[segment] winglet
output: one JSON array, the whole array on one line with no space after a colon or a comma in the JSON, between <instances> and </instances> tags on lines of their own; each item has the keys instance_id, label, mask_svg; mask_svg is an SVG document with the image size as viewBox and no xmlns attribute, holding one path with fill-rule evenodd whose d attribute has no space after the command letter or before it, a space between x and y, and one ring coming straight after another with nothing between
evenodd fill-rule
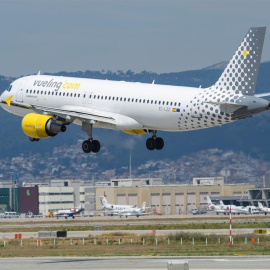
<instances>
[{"instance_id":1,"label":"winglet","mask_svg":"<svg viewBox=\"0 0 270 270\"><path fill-rule=\"evenodd\" d=\"M13 95L12 95L6 99L5 98L5 102L6 102L9 107L11 103L11 99L13 98Z\"/></svg>"}]
</instances>

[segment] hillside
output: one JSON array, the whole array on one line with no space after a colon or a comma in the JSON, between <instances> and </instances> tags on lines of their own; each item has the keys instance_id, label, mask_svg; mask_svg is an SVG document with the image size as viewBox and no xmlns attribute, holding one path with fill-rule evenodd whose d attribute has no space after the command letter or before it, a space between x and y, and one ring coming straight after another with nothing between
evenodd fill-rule
<instances>
[{"instance_id":1,"label":"hillside","mask_svg":"<svg viewBox=\"0 0 270 270\"><path fill-rule=\"evenodd\" d=\"M165 139L165 148L161 151L153 151L149 152L145 147L145 142L147 135L137 137L125 134L119 131L102 130L96 129L94 131L95 138L99 139L102 145L109 153L113 153L114 157L112 163L116 166L126 161L127 153L125 152L132 150L134 162L141 163L145 160L154 159L174 159L187 154L209 148L230 149L237 151L242 151L253 156L270 160L270 143L268 139L270 132L270 111L250 119L243 120L239 122L219 127L198 131L177 133L163 132L158 133ZM53 138L44 140L37 143L31 143L21 130L21 118L11 115L0 109L0 159L10 156L16 156L21 153L43 153L48 151L52 151L54 147L65 145L71 145L76 144L78 139L82 139L86 138L86 134L77 126L70 126L65 134L61 134ZM160 84L181 85L199 87L199 86L206 87L212 85L218 78L223 71L217 67L224 66L220 63L207 68L198 70L175 73L168 73L160 74L144 71L140 73L135 73L131 71L124 72L120 71L116 72L81 71L69 73L65 72L60 72L54 75L117 80L134 81L150 83L154 80L156 84ZM269 86L270 84L270 62L261 63L257 87L257 92L270 92ZM7 78L0 75L0 87L1 91L7 87L15 78ZM103 150L97 156L98 161L102 164Z\"/></svg>"}]
</instances>

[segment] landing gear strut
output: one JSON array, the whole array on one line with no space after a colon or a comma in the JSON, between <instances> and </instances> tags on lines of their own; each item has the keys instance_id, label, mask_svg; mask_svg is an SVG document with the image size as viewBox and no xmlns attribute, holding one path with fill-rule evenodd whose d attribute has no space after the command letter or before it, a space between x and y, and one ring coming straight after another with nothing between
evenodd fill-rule
<instances>
[{"instance_id":1,"label":"landing gear strut","mask_svg":"<svg viewBox=\"0 0 270 270\"><path fill-rule=\"evenodd\" d=\"M152 137L147 139L146 144L147 149L150 150L155 150L153 149L159 150L163 149L164 145L164 140L160 137L156 137L156 131L151 131L153 132L153 136Z\"/></svg>"},{"instance_id":2,"label":"landing gear strut","mask_svg":"<svg viewBox=\"0 0 270 270\"><path fill-rule=\"evenodd\" d=\"M82 144L82 150L86 153L91 153L89 152L98 153L100 150L100 142L97 140L93 140L92 135L92 129L93 123L82 122L82 129L88 134L89 138L89 139L84 141Z\"/></svg>"}]
</instances>

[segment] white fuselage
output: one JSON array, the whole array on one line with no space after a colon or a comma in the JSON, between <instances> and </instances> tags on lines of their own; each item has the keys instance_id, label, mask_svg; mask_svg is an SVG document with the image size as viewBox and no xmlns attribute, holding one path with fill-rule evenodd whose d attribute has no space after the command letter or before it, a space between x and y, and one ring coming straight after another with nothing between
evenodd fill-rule
<instances>
[{"instance_id":1,"label":"white fuselage","mask_svg":"<svg viewBox=\"0 0 270 270\"><path fill-rule=\"evenodd\" d=\"M31 112L30 106L42 106L51 108L85 113L102 112L105 117L111 117L117 120L111 123L105 123L101 121L95 121L94 127L125 130L134 130L139 129L173 131L183 131L207 128L224 124L232 121L229 112L224 111L219 105L207 102L214 93L214 90L186 87L162 85L137 83L118 81L101 80L41 75L34 75L21 78L12 83L12 88L9 92L5 91L2 95L2 99L11 95L15 101L22 106L8 106L2 103L1 106L6 110L17 115L23 116ZM76 119L73 123L81 125L80 119ZM231 93L228 91L225 95L229 97Z\"/></svg>"}]
</instances>

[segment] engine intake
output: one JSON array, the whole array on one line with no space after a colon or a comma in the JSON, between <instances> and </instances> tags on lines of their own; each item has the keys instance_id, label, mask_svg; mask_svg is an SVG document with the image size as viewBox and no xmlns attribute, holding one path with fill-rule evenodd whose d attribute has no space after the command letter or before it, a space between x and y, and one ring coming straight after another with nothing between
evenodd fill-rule
<instances>
[{"instance_id":1,"label":"engine intake","mask_svg":"<svg viewBox=\"0 0 270 270\"><path fill-rule=\"evenodd\" d=\"M25 134L30 137L38 139L47 138L57 135L58 133L65 132L66 130L66 126L62 124L57 123L53 118L52 116L30 113L25 116L22 121L22 128Z\"/></svg>"}]
</instances>

